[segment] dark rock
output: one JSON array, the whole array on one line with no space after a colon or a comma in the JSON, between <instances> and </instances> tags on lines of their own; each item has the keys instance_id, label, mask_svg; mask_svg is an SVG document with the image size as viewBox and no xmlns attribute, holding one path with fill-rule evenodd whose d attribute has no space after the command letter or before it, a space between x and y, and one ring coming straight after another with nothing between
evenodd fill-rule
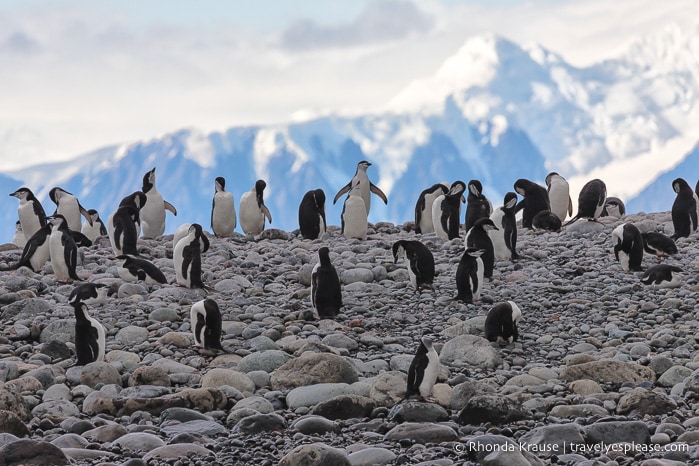
<instances>
[{"instance_id":1,"label":"dark rock","mask_svg":"<svg viewBox=\"0 0 699 466\"><path fill-rule=\"evenodd\" d=\"M477 425L489 422L496 425L519 421L528 418L532 415L511 399L500 395L477 395L469 400L466 405L459 414L458 421L463 424L470 424Z\"/></svg>"},{"instance_id":2,"label":"dark rock","mask_svg":"<svg viewBox=\"0 0 699 466\"><path fill-rule=\"evenodd\" d=\"M316 443L308 445L302 445L295 448L284 456L278 464L278 466L351 466L348 456L342 451L320 443Z\"/></svg>"},{"instance_id":3,"label":"dark rock","mask_svg":"<svg viewBox=\"0 0 699 466\"><path fill-rule=\"evenodd\" d=\"M324 417L331 420L338 419L348 419L369 417L376 404L372 399L357 395L340 395L320 403L313 408L311 412L316 415Z\"/></svg>"},{"instance_id":4,"label":"dark rock","mask_svg":"<svg viewBox=\"0 0 699 466\"><path fill-rule=\"evenodd\" d=\"M2 466L54 466L69 465L69 460L61 449L47 442L27 439L22 439L11 443L7 444L0 448L0 457Z\"/></svg>"}]
</instances>

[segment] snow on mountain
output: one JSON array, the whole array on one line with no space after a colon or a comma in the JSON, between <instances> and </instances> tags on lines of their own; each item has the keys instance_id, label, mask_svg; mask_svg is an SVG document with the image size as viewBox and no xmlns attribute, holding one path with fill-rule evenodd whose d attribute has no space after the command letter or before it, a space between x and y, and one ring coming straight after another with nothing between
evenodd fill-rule
<instances>
[{"instance_id":1,"label":"snow on mountain","mask_svg":"<svg viewBox=\"0 0 699 466\"><path fill-rule=\"evenodd\" d=\"M333 207L332 197L353 175L358 161L365 159L375 164L369 170L370 178L390 196L387 206L374 197L369 221L405 222L412 219L417 193L434 182L479 179L495 206L518 178L527 178L542 183L547 172L554 169L570 180L574 199L583 183L596 176L606 181L609 193L629 200L662 173L679 164L699 140L699 29L686 31L670 26L654 36L637 40L622 56L585 68L574 68L557 55L536 44L521 46L494 34L471 38L431 76L417 79L394 98L382 112L362 115L323 115L311 120L264 127L235 127L227 131L207 134L188 128L146 141L104 148L68 162L33 167L8 173L16 181L0 178L8 193L22 185L30 186L43 201L48 213L56 208L46 201L49 189L59 185L78 196L86 208L97 208L105 218L124 196L140 188L143 175L156 166L157 188L179 211L177 219L168 214L168 233L184 222L199 222L208 229L214 177L224 176L237 201L260 177L268 182L265 198L273 217L273 227L289 230L297 229L297 207L306 190L321 188L326 192L328 223L339 225L342 199ZM0 211L4 226L0 231L0 241L10 241L16 216L16 201L7 198Z\"/></svg>"}]
</instances>

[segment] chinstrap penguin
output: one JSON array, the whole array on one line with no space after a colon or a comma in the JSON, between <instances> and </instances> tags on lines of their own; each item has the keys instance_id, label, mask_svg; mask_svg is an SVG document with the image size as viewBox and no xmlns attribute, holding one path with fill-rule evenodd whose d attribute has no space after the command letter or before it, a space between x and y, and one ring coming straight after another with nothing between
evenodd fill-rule
<instances>
[{"instance_id":1,"label":"chinstrap penguin","mask_svg":"<svg viewBox=\"0 0 699 466\"><path fill-rule=\"evenodd\" d=\"M208 239L206 242L206 250L203 246L202 236L204 237L201 225L194 223L190 227L187 236L181 239L175 246L173 252L173 257L177 283L188 288L198 288L209 289L204 284L202 280L201 259L201 253L208 249Z\"/></svg>"},{"instance_id":2,"label":"chinstrap penguin","mask_svg":"<svg viewBox=\"0 0 699 466\"><path fill-rule=\"evenodd\" d=\"M455 299L460 300L466 303L473 303L479 300L482 288L484 275L483 270L483 262L480 257L485 251L480 249L472 248L467 248L460 259L456 274L456 284L458 293Z\"/></svg>"},{"instance_id":3,"label":"chinstrap penguin","mask_svg":"<svg viewBox=\"0 0 699 466\"><path fill-rule=\"evenodd\" d=\"M535 230L542 230L555 232L560 231L562 227L562 223L560 219L556 214L549 210L542 210L535 215L532 220L532 228Z\"/></svg>"},{"instance_id":4,"label":"chinstrap penguin","mask_svg":"<svg viewBox=\"0 0 699 466\"><path fill-rule=\"evenodd\" d=\"M305 239L310 239L312 240L321 238L326 231L325 203L326 199L323 189L317 189L306 192L299 206L298 218L301 236Z\"/></svg>"},{"instance_id":5,"label":"chinstrap penguin","mask_svg":"<svg viewBox=\"0 0 699 466\"><path fill-rule=\"evenodd\" d=\"M333 200L334 205L342 195L351 191L358 182L360 183L360 196L364 203L367 216L370 212L371 196L372 192L381 198L386 205L387 203L387 197L380 188L379 188L370 181L367 174L367 168L372 165L370 162L363 160L358 163L355 174L348 184L341 188L335 196Z\"/></svg>"},{"instance_id":6,"label":"chinstrap penguin","mask_svg":"<svg viewBox=\"0 0 699 466\"><path fill-rule=\"evenodd\" d=\"M552 212L559 218L561 222L565 221L566 217L572 215L573 209L572 201L570 194L569 184L562 176L555 172L551 172L546 177L545 182L547 186L547 192L549 200L550 210Z\"/></svg>"},{"instance_id":7,"label":"chinstrap penguin","mask_svg":"<svg viewBox=\"0 0 699 466\"><path fill-rule=\"evenodd\" d=\"M684 276L681 268L667 264L658 264L648 268L644 273L641 278L642 283L649 286L654 289L671 288L675 288L681 286Z\"/></svg>"},{"instance_id":8,"label":"chinstrap penguin","mask_svg":"<svg viewBox=\"0 0 699 466\"><path fill-rule=\"evenodd\" d=\"M647 232L642 234L644 244L644 248L647 253L654 255L661 261L665 257L677 254L678 250L677 246L674 240L668 236L658 232Z\"/></svg>"},{"instance_id":9,"label":"chinstrap penguin","mask_svg":"<svg viewBox=\"0 0 699 466\"><path fill-rule=\"evenodd\" d=\"M366 239L368 227L366 205L361 196L361 181L357 181L355 185L350 189L347 197L344 202L341 217L341 234L347 238L354 238L362 240Z\"/></svg>"},{"instance_id":10,"label":"chinstrap penguin","mask_svg":"<svg viewBox=\"0 0 699 466\"><path fill-rule=\"evenodd\" d=\"M447 194L438 196L433 203L432 208L432 219L435 232L439 237L451 240L459 237L460 223L460 204L467 185L462 181L455 181L451 186Z\"/></svg>"},{"instance_id":11,"label":"chinstrap penguin","mask_svg":"<svg viewBox=\"0 0 699 466\"><path fill-rule=\"evenodd\" d=\"M490 218L498 229L487 231L493 243L494 254L495 260L513 260L519 258L516 251L517 233L517 228L515 214L515 210L517 202L517 195L513 192L509 192L505 194L503 206L495 209Z\"/></svg>"},{"instance_id":12,"label":"chinstrap penguin","mask_svg":"<svg viewBox=\"0 0 699 466\"><path fill-rule=\"evenodd\" d=\"M75 196L60 187L54 187L49 192L50 199L55 203L57 207L54 215L58 214L63 215L67 223L69 230L80 232L82 226L81 219L81 215L85 217L86 222L92 224L92 219L87 210L83 207Z\"/></svg>"},{"instance_id":13,"label":"chinstrap penguin","mask_svg":"<svg viewBox=\"0 0 699 466\"><path fill-rule=\"evenodd\" d=\"M448 194L449 188L440 182L422 191L419 196L415 208L415 232L418 234L425 234L434 232L434 227L432 219L432 206L434 202L440 195Z\"/></svg>"},{"instance_id":14,"label":"chinstrap penguin","mask_svg":"<svg viewBox=\"0 0 699 466\"><path fill-rule=\"evenodd\" d=\"M433 346L432 340L427 336L423 336L421 340L415 355L409 367L408 372L407 387L404 399L409 399L418 395L424 401L428 401L439 374L440 368L439 356Z\"/></svg>"},{"instance_id":15,"label":"chinstrap penguin","mask_svg":"<svg viewBox=\"0 0 699 466\"><path fill-rule=\"evenodd\" d=\"M221 344L222 328L222 317L217 302L208 298L197 302L192 305L190 313L192 331L196 346L206 349L224 351Z\"/></svg>"},{"instance_id":16,"label":"chinstrap penguin","mask_svg":"<svg viewBox=\"0 0 699 466\"><path fill-rule=\"evenodd\" d=\"M467 248L472 248L479 249L484 251L480 258L482 260L484 268L483 272L485 278L492 278L494 267L494 247L489 235L489 231L498 230L493 221L488 218L479 218L472 228L467 233L465 242Z\"/></svg>"},{"instance_id":17,"label":"chinstrap penguin","mask_svg":"<svg viewBox=\"0 0 699 466\"><path fill-rule=\"evenodd\" d=\"M88 238L94 243L100 236L107 236L108 232L106 227L101 219L97 210L93 209L90 209L87 211L92 223L87 221L83 222L82 226L80 231Z\"/></svg>"},{"instance_id":18,"label":"chinstrap penguin","mask_svg":"<svg viewBox=\"0 0 699 466\"><path fill-rule=\"evenodd\" d=\"M435 266L433 254L425 245L418 241L402 240L398 240L393 244L392 249L395 264L401 256L407 263L408 275L415 291L419 292L424 288L432 288L435 272Z\"/></svg>"},{"instance_id":19,"label":"chinstrap penguin","mask_svg":"<svg viewBox=\"0 0 699 466\"><path fill-rule=\"evenodd\" d=\"M488 341L502 343L512 343L517 341L519 335L517 326L522 318L522 313L517 304L512 301L506 301L498 304L491 308L487 315L485 322L485 336Z\"/></svg>"},{"instance_id":20,"label":"chinstrap penguin","mask_svg":"<svg viewBox=\"0 0 699 466\"><path fill-rule=\"evenodd\" d=\"M623 223L615 228L612 232L612 238L614 254L616 259L621 265L623 271L628 272L639 271L643 270L641 265L644 249L644 244L642 236L640 232L636 226L630 223Z\"/></svg>"},{"instance_id":21,"label":"chinstrap penguin","mask_svg":"<svg viewBox=\"0 0 699 466\"><path fill-rule=\"evenodd\" d=\"M153 238L162 236L165 230L166 215L165 213L166 209L176 216L177 212L174 206L165 200L156 188L155 167L143 176L142 187L142 191L146 196L146 203L142 206L140 214L142 235L145 238Z\"/></svg>"},{"instance_id":22,"label":"chinstrap penguin","mask_svg":"<svg viewBox=\"0 0 699 466\"><path fill-rule=\"evenodd\" d=\"M51 226L51 234L49 238L49 248L51 264L54 272L59 282L65 282L71 279L76 280L80 280L76 272L78 249L68 227L66 220L62 215L58 214L47 218Z\"/></svg>"},{"instance_id":23,"label":"chinstrap penguin","mask_svg":"<svg viewBox=\"0 0 699 466\"><path fill-rule=\"evenodd\" d=\"M546 189L536 183L526 179L518 179L514 184L515 191L523 198L516 207L515 212L523 211L522 218L522 228L531 229L534 217L539 211L550 210L549 197Z\"/></svg>"},{"instance_id":24,"label":"chinstrap penguin","mask_svg":"<svg viewBox=\"0 0 699 466\"><path fill-rule=\"evenodd\" d=\"M163 284L167 283L167 279L161 270L154 264L148 260L130 255L123 255L115 257L123 261L122 265L117 267L117 271L120 277L125 281L130 282L134 282L139 280L144 281L149 284Z\"/></svg>"},{"instance_id":25,"label":"chinstrap penguin","mask_svg":"<svg viewBox=\"0 0 699 466\"><path fill-rule=\"evenodd\" d=\"M687 237L696 230L698 217L695 195L688 183L682 178L677 178L672 183L673 189L677 194L672 206L671 215L674 228L674 232L672 239L677 239L681 237Z\"/></svg>"},{"instance_id":26,"label":"chinstrap penguin","mask_svg":"<svg viewBox=\"0 0 699 466\"><path fill-rule=\"evenodd\" d=\"M259 179L256 182L252 189L244 193L241 198L239 212L239 219L241 228L246 235L256 235L262 232L265 227L265 216L271 225L272 217L270 212L264 202L264 190L266 187L266 181Z\"/></svg>"},{"instance_id":27,"label":"chinstrap penguin","mask_svg":"<svg viewBox=\"0 0 699 466\"><path fill-rule=\"evenodd\" d=\"M608 216L613 217L620 219L625 216L625 206L623 202L620 198L614 197L607 197L603 209L599 217L604 217Z\"/></svg>"},{"instance_id":28,"label":"chinstrap penguin","mask_svg":"<svg viewBox=\"0 0 699 466\"><path fill-rule=\"evenodd\" d=\"M330 260L328 247L321 247L318 251L319 261L313 268L311 276L311 300L313 308L317 313L320 319L332 319L338 314L343 306L340 280L336 271Z\"/></svg>"},{"instance_id":29,"label":"chinstrap penguin","mask_svg":"<svg viewBox=\"0 0 699 466\"><path fill-rule=\"evenodd\" d=\"M27 238L26 238L22 229L21 222L17 219L15 226L15 233L12 240L13 244L20 248L24 248L27 242Z\"/></svg>"},{"instance_id":30,"label":"chinstrap penguin","mask_svg":"<svg viewBox=\"0 0 699 466\"><path fill-rule=\"evenodd\" d=\"M138 255L137 248L139 209L133 206L126 205L118 207L108 220L108 233L110 242L115 255L124 255L122 254Z\"/></svg>"},{"instance_id":31,"label":"chinstrap penguin","mask_svg":"<svg viewBox=\"0 0 699 466\"><path fill-rule=\"evenodd\" d=\"M576 216L567 222L564 226L571 224L580 219L586 218L594 221L600 216L605 204L607 191L605 183L599 179L593 179L585 184L581 190L578 197L578 210Z\"/></svg>"},{"instance_id":32,"label":"chinstrap penguin","mask_svg":"<svg viewBox=\"0 0 699 466\"><path fill-rule=\"evenodd\" d=\"M18 270L21 267L27 267L36 273L39 273L43 267L50 258L50 251L49 240L52 230L51 224L47 224L38 230L27 242L23 249L22 253L18 262L8 267L0 267L0 271Z\"/></svg>"},{"instance_id":33,"label":"chinstrap penguin","mask_svg":"<svg viewBox=\"0 0 699 466\"><path fill-rule=\"evenodd\" d=\"M484 218L489 218L492 212L492 205L485 195L482 194L483 187L479 180L470 180L467 186L468 191L464 230L468 232L473 227L477 220Z\"/></svg>"},{"instance_id":34,"label":"chinstrap penguin","mask_svg":"<svg viewBox=\"0 0 699 466\"><path fill-rule=\"evenodd\" d=\"M9 195L19 199L18 216L24 234L27 241L40 229L47 225L47 218L43 207L30 189L25 187L22 187Z\"/></svg>"},{"instance_id":35,"label":"chinstrap penguin","mask_svg":"<svg viewBox=\"0 0 699 466\"><path fill-rule=\"evenodd\" d=\"M211 222L211 227L215 236L221 238L233 236L232 235L236 226L236 213L233 193L225 190L225 180L222 176L215 179L215 193L212 201Z\"/></svg>"},{"instance_id":36,"label":"chinstrap penguin","mask_svg":"<svg viewBox=\"0 0 699 466\"><path fill-rule=\"evenodd\" d=\"M106 284L88 282L77 285L72 291L69 296L69 302L72 306L76 303L84 303L91 306L105 303L108 294L109 288Z\"/></svg>"},{"instance_id":37,"label":"chinstrap penguin","mask_svg":"<svg viewBox=\"0 0 699 466\"><path fill-rule=\"evenodd\" d=\"M106 333L104 327L94 318L89 315L87 306L84 302L78 301L71 303L74 309L76 321L75 326L75 348L77 359L76 366L83 366L93 362L98 362L104 359L106 345L105 340Z\"/></svg>"}]
</instances>

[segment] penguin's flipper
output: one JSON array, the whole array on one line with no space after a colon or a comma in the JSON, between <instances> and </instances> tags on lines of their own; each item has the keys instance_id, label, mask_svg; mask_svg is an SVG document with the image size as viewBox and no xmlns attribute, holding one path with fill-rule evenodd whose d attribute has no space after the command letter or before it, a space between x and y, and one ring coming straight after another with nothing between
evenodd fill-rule
<instances>
[{"instance_id":1,"label":"penguin's flipper","mask_svg":"<svg viewBox=\"0 0 699 466\"><path fill-rule=\"evenodd\" d=\"M260 204L260 208L263 213L268 220L271 225L272 221L272 217L270 212L266 205L262 204L261 206Z\"/></svg>"},{"instance_id":2,"label":"penguin's flipper","mask_svg":"<svg viewBox=\"0 0 699 466\"><path fill-rule=\"evenodd\" d=\"M569 216L572 216L573 212L573 207L572 200L569 195L568 209L567 211Z\"/></svg>"},{"instance_id":3,"label":"penguin's flipper","mask_svg":"<svg viewBox=\"0 0 699 466\"><path fill-rule=\"evenodd\" d=\"M89 224L91 226L93 226L93 221L91 216L88 212L83 206L78 203L78 207L80 211L80 213L84 216L86 220Z\"/></svg>"},{"instance_id":4,"label":"penguin's flipper","mask_svg":"<svg viewBox=\"0 0 699 466\"><path fill-rule=\"evenodd\" d=\"M370 191L380 197L387 206L387 198L385 194L382 190L372 183L370 183Z\"/></svg>"},{"instance_id":5,"label":"penguin's flipper","mask_svg":"<svg viewBox=\"0 0 699 466\"><path fill-rule=\"evenodd\" d=\"M406 399L415 394L419 394L419 387L422 382L424 377L424 373L429 361L426 354L417 356L416 355L410 367L408 373L407 388L405 398Z\"/></svg>"},{"instance_id":6,"label":"penguin's flipper","mask_svg":"<svg viewBox=\"0 0 699 466\"><path fill-rule=\"evenodd\" d=\"M177 214L176 208L173 205L166 201L164 201L164 208L172 213L176 216Z\"/></svg>"},{"instance_id":7,"label":"penguin's flipper","mask_svg":"<svg viewBox=\"0 0 699 466\"><path fill-rule=\"evenodd\" d=\"M351 188L351 180L347 185L340 189L333 199L333 204L335 204L338 199L343 195L347 193Z\"/></svg>"},{"instance_id":8,"label":"penguin's flipper","mask_svg":"<svg viewBox=\"0 0 699 466\"><path fill-rule=\"evenodd\" d=\"M93 326L91 326L89 332L88 342L91 354L91 362L95 362L99 353L99 348L98 339L99 341L98 330Z\"/></svg>"},{"instance_id":9,"label":"penguin's flipper","mask_svg":"<svg viewBox=\"0 0 699 466\"><path fill-rule=\"evenodd\" d=\"M313 275L311 277L312 281L311 285L312 291L311 298L312 300L312 305L313 309L316 309L316 296L318 289L318 273L316 272L311 274Z\"/></svg>"}]
</instances>

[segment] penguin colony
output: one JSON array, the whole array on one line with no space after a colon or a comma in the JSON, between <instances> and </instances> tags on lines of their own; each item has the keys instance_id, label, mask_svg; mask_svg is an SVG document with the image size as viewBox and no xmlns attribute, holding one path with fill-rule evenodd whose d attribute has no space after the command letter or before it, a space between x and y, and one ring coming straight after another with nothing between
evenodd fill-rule
<instances>
[{"instance_id":1,"label":"penguin colony","mask_svg":"<svg viewBox=\"0 0 699 466\"><path fill-rule=\"evenodd\" d=\"M625 208L621 199L608 197L605 183L599 179L588 182L579 193L577 215L563 223L573 212L568 183L555 171L546 177L547 189L531 180L519 179L513 185L514 192L506 193L502 206L495 209L485 195L480 181L437 183L420 192L416 203L414 228L416 241L401 240L392 245L393 262L404 261L413 291L431 290L434 294L435 256L419 239L424 235L434 235L445 240L463 239L463 250L455 274L457 294L453 299L468 304L477 303L498 262L518 260L516 214L522 210L521 227L557 231L576 222L594 222L601 216L625 217ZM99 283L84 282L78 272L79 249L107 236L113 250L119 277L126 282L142 281L154 286L171 282L148 258L148 251L139 250L138 237L159 238L165 230L166 210L177 216L177 210L156 189L154 168L144 175L141 189L123 199L104 224L97 211L85 209L75 196L59 187L53 188L48 194L57 207L50 217L29 188L23 187L10 194L19 200L15 243L23 248L19 261L8 267L0 267L4 271L27 267L39 274L49 260L57 281L75 283L68 302L74 308L76 365L82 365L104 359L106 330L89 312L89 306L102 306L107 303L108 287ZM645 270L642 265L643 252L656 256L659 262L679 252L674 240L689 235L697 229L699 204L696 193L680 177L671 184L678 197L672 207L673 237L658 232L642 231L631 223L624 223L613 230L611 237L614 257L623 272L643 272L640 282L655 289L682 286L683 271L674 265L658 263ZM210 226L216 238L230 238L238 223L249 241L254 241L273 217L264 202L265 180L260 180L241 196L237 220L233 195L226 188L225 178L216 177L214 187ZM367 170L372 164L362 160L357 166L354 177L334 195L333 204L346 193L341 219L341 234L350 240L366 240L372 193L388 204L386 194L370 181ZM205 263L202 258L211 245L202 225L185 223L175 233L173 241L174 282L180 286L214 291L203 282ZM342 288L329 248L321 246L311 276L310 305L319 318L334 319L343 309ZM409 369L405 400L415 396L428 401L441 366L431 337L423 336ZM213 298L207 298L192 304L190 312L192 334L195 347L216 352L223 352L221 311ZM509 344L518 341L518 325L523 319L522 310L514 301L505 301L494 305L486 317L484 330L487 340ZM325 193L320 189L307 191L299 205L299 234L305 239L320 243L328 233L325 212ZM461 203L467 203L463 229L461 219Z\"/></svg>"}]
</instances>

